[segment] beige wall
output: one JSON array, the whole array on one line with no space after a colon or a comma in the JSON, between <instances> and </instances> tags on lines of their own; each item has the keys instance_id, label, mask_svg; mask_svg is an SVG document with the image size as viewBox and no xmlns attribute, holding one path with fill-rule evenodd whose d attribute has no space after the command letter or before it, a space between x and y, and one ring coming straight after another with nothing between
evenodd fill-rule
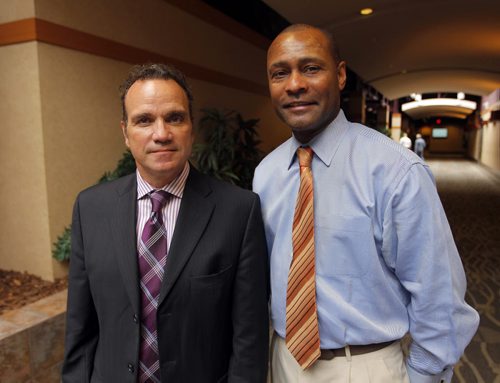
<instances>
[{"instance_id":1,"label":"beige wall","mask_svg":"<svg viewBox=\"0 0 500 383\"><path fill-rule=\"evenodd\" d=\"M51 246L71 220L72 204L78 191L95 183L105 171L114 169L125 148L119 127L120 113L118 87L131 64L43 43L33 42L0 47L0 89L2 100L9 99L9 103L0 103L0 109L7 122L2 129L9 128L0 144L2 179L8 179L0 190L0 201L3 218L0 224L0 267L31 272L49 280L65 274L65 267L51 258ZM35 17L144 49L213 70L265 85L265 51L160 0L114 0L106 1L90 0L78 2L62 0L7 0L0 8L10 5L9 18L4 17L3 22L29 17L34 8ZM190 79L195 98L195 116L201 108L212 107L238 110L245 118L259 118L262 149L269 152L291 134L276 117L267 96L227 87L198 79ZM30 220L30 231L22 233L18 225L34 212L36 216Z\"/></svg>"},{"instance_id":2,"label":"beige wall","mask_svg":"<svg viewBox=\"0 0 500 383\"><path fill-rule=\"evenodd\" d=\"M486 165L497 171L500 171L500 121L493 121L484 126L482 130L483 137L482 138L482 143L481 162Z\"/></svg>"},{"instance_id":3,"label":"beige wall","mask_svg":"<svg viewBox=\"0 0 500 383\"><path fill-rule=\"evenodd\" d=\"M468 141L467 156L477 161L480 161L481 147L481 141L482 129L476 129L469 131L466 133L468 138Z\"/></svg>"},{"instance_id":4,"label":"beige wall","mask_svg":"<svg viewBox=\"0 0 500 383\"><path fill-rule=\"evenodd\" d=\"M151 51L249 80L266 84L265 69L266 51L234 36L231 32L223 30L179 9L163 0L91 0L79 1L57 0L36 0L36 14L39 18L139 48Z\"/></svg>"},{"instance_id":5,"label":"beige wall","mask_svg":"<svg viewBox=\"0 0 500 383\"><path fill-rule=\"evenodd\" d=\"M118 85L128 69L128 64L115 61L88 54L39 43L40 88L48 202L50 238L52 244L71 221L71 208L77 193L84 188L96 183L105 171L114 169L125 148L119 127L120 111L118 96ZM59 276L66 271L54 260L54 277Z\"/></svg>"},{"instance_id":6,"label":"beige wall","mask_svg":"<svg viewBox=\"0 0 500 383\"><path fill-rule=\"evenodd\" d=\"M37 44L36 42L0 47L0 114L2 118L0 148L0 177L1 181L0 192L0 267L4 269L26 270L48 279L52 279L52 270L50 249L48 200L45 173L45 159L41 112Z\"/></svg>"},{"instance_id":7,"label":"beige wall","mask_svg":"<svg viewBox=\"0 0 500 383\"><path fill-rule=\"evenodd\" d=\"M34 17L35 13L35 0L0 0L0 24L23 19Z\"/></svg>"}]
</instances>

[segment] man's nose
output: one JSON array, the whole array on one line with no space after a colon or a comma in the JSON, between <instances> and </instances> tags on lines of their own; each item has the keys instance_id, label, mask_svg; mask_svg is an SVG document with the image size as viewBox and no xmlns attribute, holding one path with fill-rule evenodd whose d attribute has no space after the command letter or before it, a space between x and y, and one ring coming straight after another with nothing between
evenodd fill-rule
<instances>
[{"instance_id":1,"label":"man's nose","mask_svg":"<svg viewBox=\"0 0 500 383\"><path fill-rule=\"evenodd\" d=\"M154 125L153 136L153 140L156 141L161 141L159 142L167 141L171 139L171 131L169 125L162 119L157 119Z\"/></svg>"},{"instance_id":2,"label":"man's nose","mask_svg":"<svg viewBox=\"0 0 500 383\"><path fill-rule=\"evenodd\" d=\"M286 89L287 93L292 95L295 94L299 94L304 93L307 89L307 83L301 73L297 72L298 71L293 71L290 75L288 80Z\"/></svg>"}]
</instances>

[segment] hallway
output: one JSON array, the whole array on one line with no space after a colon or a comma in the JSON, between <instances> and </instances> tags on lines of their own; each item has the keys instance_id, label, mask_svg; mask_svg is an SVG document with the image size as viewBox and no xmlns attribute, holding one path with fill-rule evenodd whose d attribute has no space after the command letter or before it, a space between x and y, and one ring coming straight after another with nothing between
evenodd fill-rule
<instances>
[{"instance_id":1,"label":"hallway","mask_svg":"<svg viewBox=\"0 0 500 383\"><path fill-rule=\"evenodd\" d=\"M459 252L462 258L467 276L468 284L466 300L479 311L481 318L479 329L455 370L454 383L500 383L500 223L500 175L477 163L463 159L432 159L427 161L435 176L439 193L452 229Z\"/></svg>"}]
</instances>

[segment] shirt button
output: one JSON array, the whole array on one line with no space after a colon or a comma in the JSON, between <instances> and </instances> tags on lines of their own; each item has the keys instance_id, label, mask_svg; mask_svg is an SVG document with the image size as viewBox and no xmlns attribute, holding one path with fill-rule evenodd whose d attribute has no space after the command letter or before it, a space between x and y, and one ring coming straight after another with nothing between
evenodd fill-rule
<instances>
[{"instance_id":1,"label":"shirt button","mask_svg":"<svg viewBox=\"0 0 500 383\"><path fill-rule=\"evenodd\" d=\"M135 314L134 313L133 319L134 323L138 323L139 321L138 316Z\"/></svg>"},{"instance_id":2,"label":"shirt button","mask_svg":"<svg viewBox=\"0 0 500 383\"><path fill-rule=\"evenodd\" d=\"M134 373L135 369L134 370L134 365L130 363L128 365L128 370L130 373Z\"/></svg>"}]
</instances>

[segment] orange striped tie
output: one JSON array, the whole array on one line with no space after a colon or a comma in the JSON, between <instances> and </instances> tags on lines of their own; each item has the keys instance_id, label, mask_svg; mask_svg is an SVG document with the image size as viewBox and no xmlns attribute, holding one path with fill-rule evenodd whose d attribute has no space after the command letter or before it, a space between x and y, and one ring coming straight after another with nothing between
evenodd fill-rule
<instances>
[{"instance_id":1,"label":"orange striped tie","mask_svg":"<svg viewBox=\"0 0 500 383\"><path fill-rule=\"evenodd\" d=\"M286 315L286 344L291 353L302 368L306 369L314 363L320 356L320 345L316 301L315 275L314 225L313 208L313 181L311 167L313 152L310 147L296 149L300 167L300 186L296 204L292 231L293 253L293 258L290 268L288 279Z\"/></svg>"}]
</instances>

